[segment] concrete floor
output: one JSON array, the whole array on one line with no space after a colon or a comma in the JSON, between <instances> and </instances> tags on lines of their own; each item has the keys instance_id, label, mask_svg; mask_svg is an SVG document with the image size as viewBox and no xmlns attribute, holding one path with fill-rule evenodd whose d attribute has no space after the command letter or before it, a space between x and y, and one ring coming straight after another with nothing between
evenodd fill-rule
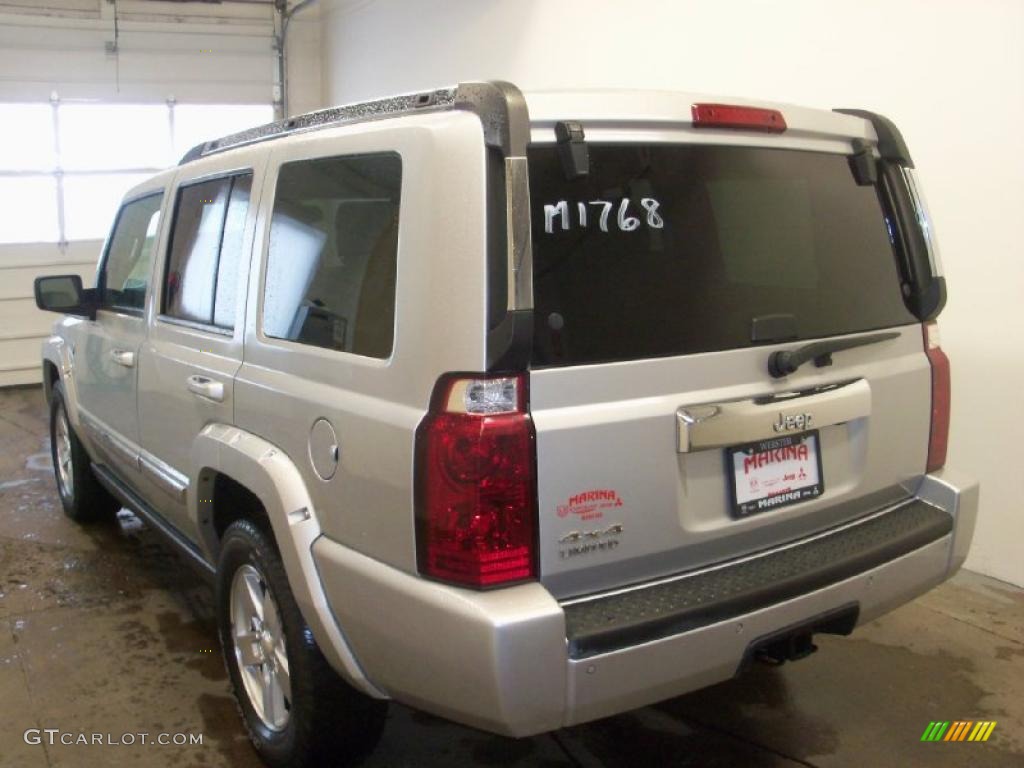
<instances>
[{"instance_id":1,"label":"concrete floor","mask_svg":"<svg viewBox=\"0 0 1024 768\"><path fill-rule=\"evenodd\" d=\"M744 677L643 710L528 740L506 740L393 705L383 741L366 766L831 766L1024 766L1024 591L966 572L940 588L846 638L821 638L821 651L808 659L778 668L756 667ZM136 518L123 511L116 523L81 529L62 515L51 475L44 401L39 388L0 391L0 766L258 766L230 698L211 613L212 592ZM57 728L70 733L202 733L203 746L134 746L28 745L22 737L27 728ZM994 720L998 723L988 743L920 743L929 720Z\"/></svg>"}]
</instances>

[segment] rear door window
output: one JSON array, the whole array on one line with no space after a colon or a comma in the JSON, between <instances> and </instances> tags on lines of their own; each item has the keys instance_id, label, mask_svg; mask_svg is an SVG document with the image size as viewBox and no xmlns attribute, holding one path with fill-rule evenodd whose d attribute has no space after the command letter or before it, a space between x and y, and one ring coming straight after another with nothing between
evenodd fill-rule
<instances>
[{"instance_id":1,"label":"rear door window","mask_svg":"<svg viewBox=\"0 0 1024 768\"><path fill-rule=\"evenodd\" d=\"M798 339L825 337L916 322L904 304L889 226L874 187L858 186L843 155L790 150L697 145L590 145L590 173L568 181L554 146L535 146L528 149L534 242L535 365L567 365L681 355L752 346L752 319L771 315L789 315Z\"/></svg>"},{"instance_id":2,"label":"rear door window","mask_svg":"<svg viewBox=\"0 0 1024 768\"><path fill-rule=\"evenodd\" d=\"M243 237L250 199L252 182L252 173L234 177L225 215L216 278L216 286L214 300L214 325L224 328L230 328L234 325L238 297L248 269L248 259L244 258L245 252L245 245Z\"/></svg>"},{"instance_id":3,"label":"rear door window","mask_svg":"<svg viewBox=\"0 0 1024 768\"><path fill-rule=\"evenodd\" d=\"M239 272L242 266L243 234L252 180L252 174L241 174L186 185L179 189L164 286L163 314L169 317L230 329L234 326L239 281L245 276Z\"/></svg>"},{"instance_id":4,"label":"rear door window","mask_svg":"<svg viewBox=\"0 0 1024 768\"><path fill-rule=\"evenodd\" d=\"M397 153L322 158L285 163L280 170L273 209L266 271L262 327L267 336L375 358L388 358L392 351L394 330L397 250L402 165Z\"/></svg>"}]
</instances>

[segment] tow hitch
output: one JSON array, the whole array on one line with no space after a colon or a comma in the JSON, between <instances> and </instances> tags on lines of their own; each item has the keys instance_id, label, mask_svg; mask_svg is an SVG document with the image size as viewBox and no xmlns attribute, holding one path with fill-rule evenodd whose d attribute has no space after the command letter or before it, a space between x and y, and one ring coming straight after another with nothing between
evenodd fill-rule
<instances>
[{"instance_id":1,"label":"tow hitch","mask_svg":"<svg viewBox=\"0 0 1024 768\"><path fill-rule=\"evenodd\" d=\"M813 642L811 633L797 633L760 646L755 649L754 656L756 660L771 666L778 666L787 661L794 661L805 658L819 649Z\"/></svg>"},{"instance_id":2,"label":"tow hitch","mask_svg":"<svg viewBox=\"0 0 1024 768\"><path fill-rule=\"evenodd\" d=\"M849 635L856 625L860 607L854 603L817 616L811 619L758 638L750 644L740 667L740 672L754 660L773 666L778 666L786 662L803 659L819 649L812 640L815 634Z\"/></svg>"}]
</instances>

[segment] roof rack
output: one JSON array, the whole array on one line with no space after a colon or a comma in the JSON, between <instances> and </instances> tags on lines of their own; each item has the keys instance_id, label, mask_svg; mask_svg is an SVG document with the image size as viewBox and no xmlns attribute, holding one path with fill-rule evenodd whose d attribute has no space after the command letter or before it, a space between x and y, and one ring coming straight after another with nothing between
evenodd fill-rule
<instances>
[{"instance_id":1,"label":"roof rack","mask_svg":"<svg viewBox=\"0 0 1024 768\"><path fill-rule=\"evenodd\" d=\"M430 108L450 108L455 106L457 87L449 87L427 91L338 106L299 115L248 129L197 145L188 151L179 161L179 165L230 149L300 132L377 119Z\"/></svg>"}]
</instances>

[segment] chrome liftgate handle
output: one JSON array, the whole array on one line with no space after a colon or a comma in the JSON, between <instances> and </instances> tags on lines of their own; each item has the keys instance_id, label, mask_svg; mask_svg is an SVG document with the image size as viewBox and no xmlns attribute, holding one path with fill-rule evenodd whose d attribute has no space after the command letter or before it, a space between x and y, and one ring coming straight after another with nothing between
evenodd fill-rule
<instances>
[{"instance_id":1,"label":"chrome liftgate handle","mask_svg":"<svg viewBox=\"0 0 1024 768\"><path fill-rule=\"evenodd\" d=\"M682 453L733 446L780 436L790 429L803 430L839 424L871 416L871 389L865 378L848 382L800 391L780 393L769 396L680 407L677 411L677 452Z\"/></svg>"}]
</instances>

